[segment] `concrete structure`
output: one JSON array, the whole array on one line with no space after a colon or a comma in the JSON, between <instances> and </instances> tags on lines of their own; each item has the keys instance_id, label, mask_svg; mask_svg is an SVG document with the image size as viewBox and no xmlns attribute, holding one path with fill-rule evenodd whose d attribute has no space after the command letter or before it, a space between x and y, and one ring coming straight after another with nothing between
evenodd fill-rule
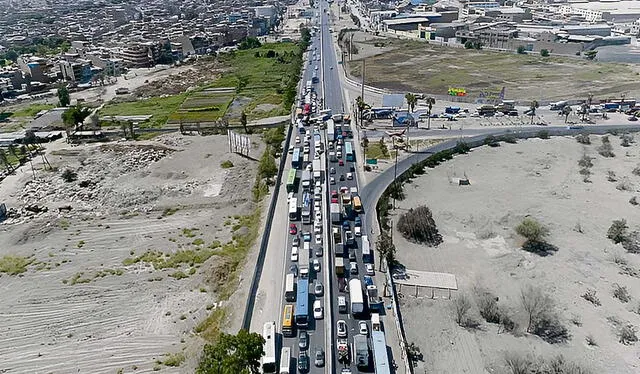
<instances>
[{"instance_id":1,"label":"concrete structure","mask_svg":"<svg viewBox=\"0 0 640 374\"><path fill-rule=\"evenodd\" d=\"M579 2L573 2L565 4L559 7L559 12L565 16L576 15L583 17L586 21L593 22L608 21L621 23L624 22L632 22L640 18L640 1L622 0L624 1L601 1Z\"/></svg>"}]
</instances>

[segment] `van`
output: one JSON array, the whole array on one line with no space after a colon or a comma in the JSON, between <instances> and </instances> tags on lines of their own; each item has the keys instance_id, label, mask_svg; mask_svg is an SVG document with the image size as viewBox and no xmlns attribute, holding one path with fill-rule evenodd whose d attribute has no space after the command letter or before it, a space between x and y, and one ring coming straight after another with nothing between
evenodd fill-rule
<instances>
[{"instance_id":1,"label":"van","mask_svg":"<svg viewBox=\"0 0 640 374\"><path fill-rule=\"evenodd\" d=\"M371 318L372 330L375 331L381 331L381 328L380 317L378 313L373 313L371 314Z\"/></svg>"},{"instance_id":2,"label":"van","mask_svg":"<svg viewBox=\"0 0 640 374\"><path fill-rule=\"evenodd\" d=\"M291 352L291 348L289 347L283 347L282 350L280 360L280 366L279 373L282 374L289 374L290 372Z\"/></svg>"},{"instance_id":3,"label":"van","mask_svg":"<svg viewBox=\"0 0 640 374\"><path fill-rule=\"evenodd\" d=\"M304 242L303 246L303 250L309 252L310 250L310 244L312 243L308 242Z\"/></svg>"},{"instance_id":4,"label":"van","mask_svg":"<svg viewBox=\"0 0 640 374\"><path fill-rule=\"evenodd\" d=\"M347 313L347 307L346 298L343 296L338 296L338 307L339 313Z\"/></svg>"}]
</instances>

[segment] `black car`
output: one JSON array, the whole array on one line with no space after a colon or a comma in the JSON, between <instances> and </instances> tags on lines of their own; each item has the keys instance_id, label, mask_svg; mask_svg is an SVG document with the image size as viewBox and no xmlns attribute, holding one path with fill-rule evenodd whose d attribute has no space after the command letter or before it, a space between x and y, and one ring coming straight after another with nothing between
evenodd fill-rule
<instances>
[{"instance_id":1,"label":"black car","mask_svg":"<svg viewBox=\"0 0 640 374\"><path fill-rule=\"evenodd\" d=\"M344 181L345 179L345 178L344 174L341 174L339 178L340 181Z\"/></svg>"},{"instance_id":2,"label":"black car","mask_svg":"<svg viewBox=\"0 0 640 374\"><path fill-rule=\"evenodd\" d=\"M306 354L305 352L300 352L298 356L298 371L301 373L305 373L309 371L309 358Z\"/></svg>"},{"instance_id":3,"label":"black car","mask_svg":"<svg viewBox=\"0 0 640 374\"><path fill-rule=\"evenodd\" d=\"M298 274L298 269L297 265L294 264L289 267L290 274L291 273L293 273L297 278Z\"/></svg>"},{"instance_id":4,"label":"black car","mask_svg":"<svg viewBox=\"0 0 640 374\"><path fill-rule=\"evenodd\" d=\"M323 247L319 246L315 248L315 256L318 257L322 257L323 255Z\"/></svg>"},{"instance_id":5,"label":"black car","mask_svg":"<svg viewBox=\"0 0 640 374\"><path fill-rule=\"evenodd\" d=\"M321 349L320 349L316 351L315 355L315 359L314 363L316 367L323 367L325 364L325 354L323 350Z\"/></svg>"},{"instance_id":6,"label":"black car","mask_svg":"<svg viewBox=\"0 0 640 374\"><path fill-rule=\"evenodd\" d=\"M352 166L351 164L350 169L351 172L355 172L355 168L353 164Z\"/></svg>"},{"instance_id":7,"label":"black car","mask_svg":"<svg viewBox=\"0 0 640 374\"><path fill-rule=\"evenodd\" d=\"M309 345L309 336L307 332L305 331L301 331L299 335L299 341L298 343L300 350L307 350Z\"/></svg>"}]
</instances>

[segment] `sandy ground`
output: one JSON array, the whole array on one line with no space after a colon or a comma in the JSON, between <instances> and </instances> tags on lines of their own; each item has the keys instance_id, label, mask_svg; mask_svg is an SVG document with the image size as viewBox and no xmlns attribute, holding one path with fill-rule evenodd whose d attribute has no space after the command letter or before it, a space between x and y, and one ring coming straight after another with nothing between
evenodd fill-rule
<instances>
[{"instance_id":1,"label":"sandy ground","mask_svg":"<svg viewBox=\"0 0 640 374\"><path fill-rule=\"evenodd\" d=\"M113 373L122 368L126 372L152 372L166 353L184 351L188 361L180 368L158 367L165 372L191 372L202 345L192 330L210 312L206 309L216 303L216 297L205 281L206 273L216 269L216 256L212 257L187 278L178 280L168 276L179 269L154 270L153 265L143 262L125 266L123 260L154 250L169 253L197 247L195 240L202 239L205 247L216 240L224 243L230 239L231 231L224 222L236 215L250 214L255 208L250 200L256 162L228 153L226 136L188 137L173 134L159 137L153 142L120 142L103 145L71 146L62 141L48 145L47 159L61 170L69 166L78 171L78 181L73 183L62 182L59 173L36 170L37 181L32 181L31 169L24 167L16 175L0 183L0 200L24 214L23 206L33 203L49 208L48 212L35 216L10 219L0 225L0 255L33 256L34 261L21 276L1 275L0 332L0 373ZM232 169L221 169L220 162L229 159L235 164ZM57 207L71 205L73 210L59 214ZM173 215L162 214L166 208L178 208ZM88 187L78 187L78 182L91 181ZM188 264L178 268L186 273L191 269ZM256 147L251 153L256 157L262 151ZM183 229L194 229L189 235Z\"/></svg>"},{"instance_id":2,"label":"sandy ground","mask_svg":"<svg viewBox=\"0 0 640 374\"><path fill-rule=\"evenodd\" d=\"M406 186L407 199L398 203L397 214L421 204L429 206L445 242L438 247L431 248L407 242L396 230L394 234L400 262L410 269L451 273L457 277L459 292L473 295L473 286L485 287L499 297L499 304L510 309L520 326L526 326L526 318L519 302L520 289L528 284L538 285L551 294L557 305L557 311L572 337L567 343L552 345L533 335L499 333L496 325L483 322L476 308L473 312L481 324L478 330L466 330L454 323L451 300L444 298L413 297L413 290L403 289L402 311L409 342L416 342L426 357L415 372L452 373L505 373L503 357L505 351L537 354L548 358L561 353L570 361L578 362L598 373L632 374L640 371L636 345L622 345L616 331L622 323L640 324L640 317L637 313L640 291L640 283L636 277L620 274L620 267L612 261L612 253L619 251L633 270L640 268L640 256L629 254L606 238L606 233L613 219L626 218L633 230L640 224L640 210L629 203L630 198L637 195L640 178L630 172L637 166L640 144L622 149L618 137L610 136L616 157L605 158L596 153L601 139L592 135L592 145L583 146L571 138L534 139L495 148L481 147L432 169ZM549 241L560 249L552 255L543 257L519 249L523 241L513 229L527 214L536 218L550 229ZM577 162L585 154L594 156L591 183L584 183ZM624 304L613 297L612 290L616 283L627 287L633 299ZM616 189L619 182L609 182L606 175L610 169L619 181L627 179L632 186L630 192ZM589 289L595 289L602 305L597 307L580 297ZM459 186L449 181L467 174L471 186ZM584 339L589 335L593 336L598 346L589 346ZM583 233L576 231L579 224Z\"/></svg>"}]
</instances>

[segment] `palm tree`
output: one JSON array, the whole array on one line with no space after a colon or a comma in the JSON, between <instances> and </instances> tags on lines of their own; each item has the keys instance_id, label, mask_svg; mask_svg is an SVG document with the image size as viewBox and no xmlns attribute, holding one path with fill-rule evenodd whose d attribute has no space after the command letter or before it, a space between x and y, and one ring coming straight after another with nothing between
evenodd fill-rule
<instances>
[{"instance_id":1,"label":"palm tree","mask_svg":"<svg viewBox=\"0 0 640 374\"><path fill-rule=\"evenodd\" d=\"M409 112L413 112L418 100L416 96L412 93L408 93L405 95L405 99L407 102Z\"/></svg>"},{"instance_id":2,"label":"palm tree","mask_svg":"<svg viewBox=\"0 0 640 374\"><path fill-rule=\"evenodd\" d=\"M539 103L536 101L538 100L533 100L532 102L531 100L529 111L530 111L531 121L531 125L533 125L534 118L536 114L536 109L539 108Z\"/></svg>"},{"instance_id":3,"label":"palm tree","mask_svg":"<svg viewBox=\"0 0 640 374\"><path fill-rule=\"evenodd\" d=\"M4 149L0 149L0 164L4 165L4 166L6 169L8 174L12 174L14 171L14 169L10 162Z\"/></svg>"},{"instance_id":4,"label":"palm tree","mask_svg":"<svg viewBox=\"0 0 640 374\"><path fill-rule=\"evenodd\" d=\"M363 121L362 114L365 109L366 105L361 96L358 96L356 99L356 103L358 114L359 119L360 117L360 127L364 126L363 125Z\"/></svg>"},{"instance_id":5,"label":"palm tree","mask_svg":"<svg viewBox=\"0 0 640 374\"><path fill-rule=\"evenodd\" d=\"M428 104L428 129L430 129L430 122L432 110L432 108L435 103L435 98L431 97L428 97L426 100L427 106Z\"/></svg>"},{"instance_id":6,"label":"palm tree","mask_svg":"<svg viewBox=\"0 0 640 374\"><path fill-rule=\"evenodd\" d=\"M569 105L563 106L562 113L565 117L565 123L567 122L569 114L571 113L572 109Z\"/></svg>"},{"instance_id":7,"label":"palm tree","mask_svg":"<svg viewBox=\"0 0 640 374\"><path fill-rule=\"evenodd\" d=\"M18 156L18 154L16 146L14 144L10 144L8 147L8 149L11 154L19 163L19 165L22 165L24 155L21 156L23 157Z\"/></svg>"}]
</instances>

